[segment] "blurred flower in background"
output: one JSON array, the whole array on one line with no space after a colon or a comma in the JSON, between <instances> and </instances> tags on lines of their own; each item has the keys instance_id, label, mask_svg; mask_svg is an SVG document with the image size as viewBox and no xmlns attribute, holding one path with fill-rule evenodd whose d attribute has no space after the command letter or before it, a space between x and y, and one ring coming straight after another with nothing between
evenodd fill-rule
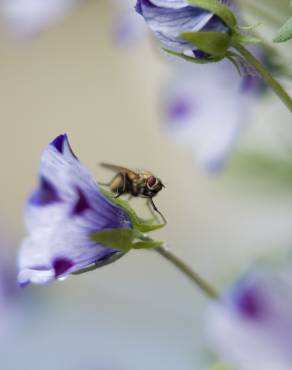
<instances>
[{"instance_id":1,"label":"blurred flower in background","mask_svg":"<svg viewBox=\"0 0 292 370\"><path fill-rule=\"evenodd\" d=\"M292 275L289 268L282 268L276 271L268 268L260 267L249 272L234 285L224 296L221 302L212 305L207 315L207 326L208 338L212 348L219 357L239 370L290 370L292 365L292 353L291 349L292 337Z\"/></svg>"},{"instance_id":2,"label":"blurred flower in background","mask_svg":"<svg viewBox=\"0 0 292 370\"><path fill-rule=\"evenodd\" d=\"M103 229L130 228L131 224L128 214L122 209L110 202L99 190L97 184L88 170L78 160L72 151L66 135L60 135L44 150L41 161L38 189L30 197L27 204L25 217L30 236L23 241L19 258L19 270L18 281L22 286L30 282L41 284L46 283L54 279L65 277L69 274L85 268L94 263L106 264L120 257L122 253L94 242L91 238L92 234Z\"/></svg>"},{"instance_id":3,"label":"blurred flower in background","mask_svg":"<svg viewBox=\"0 0 292 370\"><path fill-rule=\"evenodd\" d=\"M20 289L17 284L17 275L14 251L13 246L10 235L8 235L8 228L4 227L4 223L1 221L0 228L0 336L5 335L7 328L15 318L19 315L20 311Z\"/></svg>"},{"instance_id":4,"label":"blurred flower in background","mask_svg":"<svg viewBox=\"0 0 292 370\"><path fill-rule=\"evenodd\" d=\"M64 18L72 8L80 2L80 0L0 0L0 14L2 15L6 28L6 32L16 37L21 38L31 37L53 25Z\"/></svg>"},{"instance_id":5,"label":"blurred flower in background","mask_svg":"<svg viewBox=\"0 0 292 370\"><path fill-rule=\"evenodd\" d=\"M162 96L161 112L165 125L166 131L175 142L185 145L190 145L200 166L211 173L222 168L230 152L234 146L243 127L248 124L253 106L253 101L260 92L262 84L260 79L257 75L241 77L229 61L223 61L216 63L200 65L183 62L178 63L173 70L173 76L165 86Z\"/></svg>"},{"instance_id":6,"label":"blurred flower in background","mask_svg":"<svg viewBox=\"0 0 292 370\"><path fill-rule=\"evenodd\" d=\"M148 30L144 21L135 11L134 6L136 2L135 0L112 0L113 7L114 7L113 11L112 32L115 43L120 46L125 47L136 45L144 38Z\"/></svg>"}]
</instances>

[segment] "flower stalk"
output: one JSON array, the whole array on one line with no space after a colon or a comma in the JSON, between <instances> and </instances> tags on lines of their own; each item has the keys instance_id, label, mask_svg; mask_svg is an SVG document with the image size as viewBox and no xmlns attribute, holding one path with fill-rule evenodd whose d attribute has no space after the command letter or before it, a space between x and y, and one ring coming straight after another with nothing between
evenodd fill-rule
<instances>
[{"instance_id":1,"label":"flower stalk","mask_svg":"<svg viewBox=\"0 0 292 370\"><path fill-rule=\"evenodd\" d=\"M198 287L212 300L218 300L220 296L216 289L211 285L188 265L178 257L164 247L162 246L155 249L160 255L170 262L177 268L186 276Z\"/></svg>"},{"instance_id":2,"label":"flower stalk","mask_svg":"<svg viewBox=\"0 0 292 370\"><path fill-rule=\"evenodd\" d=\"M292 98L278 81L274 79L274 78L265 66L252 54L241 44L234 41L232 45L243 57L250 65L252 65L259 74L263 79L286 106L292 114Z\"/></svg>"}]
</instances>

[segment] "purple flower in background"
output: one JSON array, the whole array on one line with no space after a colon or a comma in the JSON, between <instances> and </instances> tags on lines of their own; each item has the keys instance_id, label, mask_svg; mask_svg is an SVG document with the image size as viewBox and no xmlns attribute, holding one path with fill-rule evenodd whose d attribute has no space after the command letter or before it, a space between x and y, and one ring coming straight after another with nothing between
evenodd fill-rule
<instances>
[{"instance_id":1,"label":"purple flower in background","mask_svg":"<svg viewBox=\"0 0 292 370\"><path fill-rule=\"evenodd\" d=\"M145 37L147 30L144 20L135 12L134 4L135 6L135 0L112 0L114 8L113 33L114 39L117 45L123 46L131 46L136 44Z\"/></svg>"},{"instance_id":2,"label":"purple flower in background","mask_svg":"<svg viewBox=\"0 0 292 370\"><path fill-rule=\"evenodd\" d=\"M258 88L261 83L257 76L252 77L248 76L249 84L245 83L245 78L240 77L235 69L229 62L223 62L200 65L182 62L178 64L174 70L173 76L164 89L162 97L162 114L168 134L172 137L174 141L184 145L188 144L192 147L194 154L200 165L208 171L213 172L222 168L238 138L242 129L248 122L254 95L259 92Z\"/></svg>"},{"instance_id":3,"label":"purple flower in background","mask_svg":"<svg viewBox=\"0 0 292 370\"><path fill-rule=\"evenodd\" d=\"M179 35L183 32L200 32L198 31L229 32L228 28L219 17L208 11L193 5L188 4L188 2L184 0L137 0L136 7L136 11L143 16L149 27L161 43L169 49L178 52L184 52L191 51L197 58L205 58L206 54L201 52L195 48L192 44L188 42ZM225 3L227 2L223 0L220 2Z\"/></svg>"},{"instance_id":4,"label":"purple flower in background","mask_svg":"<svg viewBox=\"0 0 292 370\"><path fill-rule=\"evenodd\" d=\"M222 301L211 306L207 316L207 329L208 337L211 347L222 360L233 365L239 370L289 370L292 366L292 294L292 276L290 271L274 272L262 269L262 270L250 272L229 291L225 295Z\"/></svg>"},{"instance_id":5,"label":"purple flower in background","mask_svg":"<svg viewBox=\"0 0 292 370\"><path fill-rule=\"evenodd\" d=\"M30 37L44 30L53 24L64 18L64 17L71 9L74 6L80 1L78 0L0 0L0 9L8 30L12 34L19 37Z\"/></svg>"},{"instance_id":6,"label":"purple flower in background","mask_svg":"<svg viewBox=\"0 0 292 370\"><path fill-rule=\"evenodd\" d=\"M85 268L94 263L101 265L109 263L121 256L121 252L98 244L91 239L92 234L100 230L119 228L131 228L131 223L127 213L121 208L109 201L100 191L97 184L88 170L78 160L71 149L66 135L60 135L44 150L41 161L38 187L29 198L26 209L25 218L29 235L22 243L19 256L19 270L18 281L22 286L30 282L42 284L58 278L64 278L69 274Z\"/></svg>"}]
</instances>

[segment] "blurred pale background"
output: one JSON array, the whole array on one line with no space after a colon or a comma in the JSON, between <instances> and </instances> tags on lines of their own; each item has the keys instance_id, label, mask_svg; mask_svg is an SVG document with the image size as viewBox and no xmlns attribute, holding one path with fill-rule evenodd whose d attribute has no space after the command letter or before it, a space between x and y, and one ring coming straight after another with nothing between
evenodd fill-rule
<instances>
[{"instance_id":1,"label":"blurred pale background","mask_svg":"<svg viewBox=\"0 0 292 370\"><path fill-rule=\"evenodd\" d=\"M230 181L226 174L208 177L195 167L189 148L179 148L169 141L162 128L159 116L158 95L163 83L171 71L150 39L129 51L113 46L110 33L110 10L107 2L88 1L64 21L32 41L24 43L2 40L0 46L1 145L0 150L1 178L1 217L3 226L16 243L24 234L22 211L25 198L35 184L40 153L50 140L60 133L67 132L74 150L100 181L106 181L112 174L98 167L98 162L105 161L132 167L150 169L164 180L166 188L158 197L156 203L168 219L168 226L157 235L168 243L171 249L219 287L233 273L242 269L255 259L277 251L281 254L292 242L292 198L285 192L250 191L252 187ZM47 287L27 287L21 295L33 295L32 303L10 321L9 328L1 335L0 368L4 370L76 370L151 370L200 369L196 348L203 345L200 326L206 300L187 280L153 252L134 252L114 264L86 275L51 284ZM272 146L287 128L290 117L272 96L254 112L256 117L242 137L241 146L257 140ZM144 200L138 200L133 203L142 214L146 214Z\"/></svg>"}]
</instances>

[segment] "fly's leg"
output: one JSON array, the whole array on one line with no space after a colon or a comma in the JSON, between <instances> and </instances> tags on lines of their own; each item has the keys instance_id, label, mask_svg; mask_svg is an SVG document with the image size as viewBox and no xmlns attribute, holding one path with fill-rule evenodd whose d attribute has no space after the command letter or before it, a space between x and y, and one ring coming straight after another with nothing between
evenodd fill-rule
<instances>
[{"instance_id":1,"label":"fly's leg","mask_svg":"<svg viewBox=\"0 0 292 370\"><path fill-rule=\"evenodd\" d=\"M153 211L153 210L159 214L162 219L164 224L167 224L167 222L163 214L159 211L154 202L152 198L151 197L147 203L151 212L157 220L157 216Z\"/></svg>"},{"instance_id":2,"label":"fly's leg","mask_svg":"<svg viewBox=\"0 0 292 370\"><path fill-rule=\"evenodd\" d=\"M119 198L120 196L126 192L126 175L123 171L123 173L119 173L113 181L113 183L116 178L117 178L121 179L122 176L122 190L121 187L117 187L116 192L115 199Z\"/></svg>"},{"instance_id":3,"label":"fly's leg","mask_svg":"<svg viewBox=\"0 0 292 370\"><path fill-rule=\"evenodd\" d=\"M147 205L150 212L153 217L157 223L158 221L159 223L159 219L156 212L155 212L151 203L150 199L147 200Z\"/></svg>"}]
</instances>

